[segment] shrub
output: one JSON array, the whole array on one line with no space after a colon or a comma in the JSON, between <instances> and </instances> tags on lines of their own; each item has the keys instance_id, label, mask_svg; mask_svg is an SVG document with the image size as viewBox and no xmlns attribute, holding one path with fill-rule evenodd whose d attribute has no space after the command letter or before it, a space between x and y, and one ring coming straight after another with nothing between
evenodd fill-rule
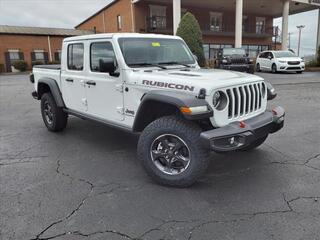
<instances>
[{"instance_id":1,"label":"shrub","mask_svg":"<svg viewBox=\"0 0 320 240\"><path fill-rule=\"evenodd\" d=\"M197 56L199 65L202 67L206 66L205 65L205 59L203 47L202 33L198 22L196 18L189 12L187 12L182 18L180 22L179 26L177 30L177 35L184 39L184 40L191 50L193 54Z\"/></svg>"},{"instance_id":2,"label":"shrub","mask_svg":"<svg viewBox=\"0 0 320 240\"><path fill-rule=\"evenodd\" d=\"M33 61L32 64L32 66L39 65L44 65L44 62L42 61Z\"/></svg>"},{"instance_id":3,"label":"shrub","mask_svg":"<svg viewBox=\"0 0 320 240\"><path fill-rule=\"evenodd\" d=\"M14 68L22 72L26 71L27 67L27 63L23 60L17 60L13 62L12 65Z\"/></svg>"},{"instance_id":4,"label":"shrub","mask_svg":"<svg viewBox=\"0 0 320 240\"><path fill-rule=\"evenodd\" d=\"M315 67L320 66L315 58L314 60L312 60L306 63L306 66L309 67Z\"/></svg>"}]
</instances>

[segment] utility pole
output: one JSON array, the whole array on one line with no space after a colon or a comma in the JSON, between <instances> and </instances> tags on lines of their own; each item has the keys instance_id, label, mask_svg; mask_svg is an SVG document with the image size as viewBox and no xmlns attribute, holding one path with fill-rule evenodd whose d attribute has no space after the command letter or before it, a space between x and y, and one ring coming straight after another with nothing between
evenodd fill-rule
<instances>
[{"instance_id":1,"label":"utility pole","mask_svg":"<svg viewBox=\"0 0 320 240\"><path fill-rule=\"evenodd\" d=\"M300 56L300 51L301 37L301 33L303 28L305 28L305 25L300 25L296 27L299 29L298 45L298 56Z\"/></svg>"},{"instance_id":2,"label":"utility pole","mask_svg":"<svg viewBox=\"0 0 320 240\"><path fill-rule=\"evenodd\" d=\"M291 49L291 38L292 32L290 32L288 33L289 41L289 49Z\"/></svg>"}]
</instances>

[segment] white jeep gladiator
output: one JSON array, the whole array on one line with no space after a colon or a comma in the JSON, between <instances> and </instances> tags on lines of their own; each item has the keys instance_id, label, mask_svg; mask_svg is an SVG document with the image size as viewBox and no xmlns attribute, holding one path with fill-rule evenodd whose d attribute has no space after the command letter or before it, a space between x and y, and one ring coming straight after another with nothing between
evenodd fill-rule
<instances>
[{"instance_id":1,"label":"white jeep gladiator","mask_svg":"<svg viewBox=\"0 0 320 240\"><path fill-rule=\"evenodd\" d=\"M263 143L269 134L277 131L283 127L284 111L280 106L267 111L267 100L275 96L272 86L258 76L232 71L208 69L200 69L195 57L181 38L173 36L145 34L129 34L100 34L66 38L63 43L61 65L34 66L30 79L36 89L31 95L41 101L41 111L44 123L49 130L54 132L64 130L67 124L68 115L73 115L85 119L93 120L132 132L141 133L137 147L138 156L147 172L153 179L162 184L181 187L191 186L206 170L209 162L210 151L222 152L254 149Z\"/></svg>"}]
</instances>

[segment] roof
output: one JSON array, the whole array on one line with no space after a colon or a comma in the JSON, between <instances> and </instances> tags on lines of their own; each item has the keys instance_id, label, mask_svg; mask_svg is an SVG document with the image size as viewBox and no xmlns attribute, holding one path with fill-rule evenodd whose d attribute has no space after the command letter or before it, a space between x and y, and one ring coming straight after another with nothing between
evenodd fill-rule
<instances>
[{"instance_id":1,"label":"roof","mask_svg":"<svg viewBox=\"0 0 320 240\"><path fill-rule=\"evenodd\" d=\"M32 35L38 35L65 36L76 36L81 35L92 34L93 32L92 31L78 30L74 29L54 28L33 27L16 26L0 25L0 34L11 34Z\"/></svg>"},{"instance_id":2,"label":"roof","mask_svg":"<svg viewBox=\"0 0 320 240\"><path fill-rule=\"evenodd\" d=\"M74 27L76 28L78 27L89 20L96 16L106 9L110 7L112 5L118 1L119 0L112 0L111 2L101 9L92 15L90 16L86 19Z\"/></svg>"},{"instance_id":3,"label":"roof","mask_svg":"<svg viewBox=\"0 0 320 240\"><path fill-rule=\"evenodd\" d=\"M94 34L82 36L72 37L66 38L65 37L64 42L78 41L85 40L99 39L116 38L114 39L123 38L161 38L180 39L180 37L171 35L156 34L152 34L146 33L148 34L134 33L104 33L100 34Z\"/></svg>"}]
</instances>

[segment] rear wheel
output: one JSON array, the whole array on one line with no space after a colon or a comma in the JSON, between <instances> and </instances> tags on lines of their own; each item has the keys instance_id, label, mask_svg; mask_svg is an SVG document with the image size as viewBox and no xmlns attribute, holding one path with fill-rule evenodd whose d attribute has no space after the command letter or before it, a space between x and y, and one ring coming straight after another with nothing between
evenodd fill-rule
<instances>
[{"instance_id":1,"label":"rear wheel","mask_svg":"<svg viewBox=\"0 0 320 240\"><path fill-rule=\"evenodd\" d=\"M63 110L63 109L57 106L55 101L51 93L44 93L41 98L41 111L43 120L48 130L54 132L62 131L66 126L67 124L67 120L68 116Z\"/></svg>"},{"instance_id":2,"label":"rear wheel","mask_svg":"<svg viewBox=\"0 0 320 240\"><path fill-rule=\"evenodd\" d=\"M240 150L243 151L249 151L259 147L260 145L264 143L268 136L267 134L266 136L264 136L256 140L246 147Z\"/></svg>"},{"instance_id":3,"label":"rear wheel","mask_svg":"<svg viewBox=\"0 0 320 240\"><path fill-rule=\"evenodd\" d=\"M277 68L276 64L273 64L271 69L272 71L272 73L277 73Z\"/></svg>"},{"instance_id":4,"label":"rear wheel","mask_svg":"<svg viewBox=\"0 0 320 240\"><path fill-rule=\"evenodd\" d=\"M148 125L142 133L139 140L138 147L138 156L147 172L155 181L161 184L178 187L186 187L191 185L201 176L205 173L209 163L209 151L203 147L200 141L200 137L201 129L195 124L174 116L167 116L158 119Z\"/></svg>"}]
</instances>

